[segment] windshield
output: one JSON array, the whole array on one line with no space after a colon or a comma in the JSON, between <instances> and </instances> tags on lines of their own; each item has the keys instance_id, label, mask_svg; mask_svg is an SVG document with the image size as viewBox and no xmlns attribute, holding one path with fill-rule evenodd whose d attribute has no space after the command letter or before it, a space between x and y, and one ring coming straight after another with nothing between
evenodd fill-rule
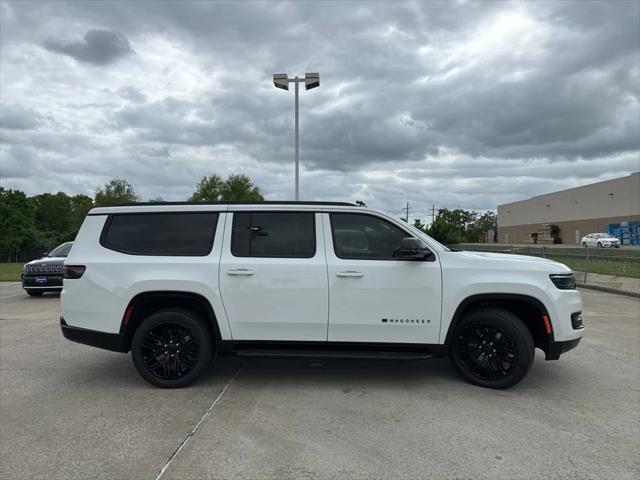
<instances>
[{"instance_id":1,"label":"windshield","mask_svg":"<svg viewBox=\"0 0 640 480\"><path fill-rule=\"evenodd\" d=\"M61 245L57 247L48 254L47 257L67 257L73 244L72 242L68 242L68 243L61 244Z\"/></svg>"}]
</instances>

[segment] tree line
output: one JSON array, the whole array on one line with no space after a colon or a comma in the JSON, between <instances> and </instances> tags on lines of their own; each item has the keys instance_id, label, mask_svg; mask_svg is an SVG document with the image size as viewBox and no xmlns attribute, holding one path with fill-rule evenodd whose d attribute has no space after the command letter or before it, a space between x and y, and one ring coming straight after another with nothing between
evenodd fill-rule
<instances>
[{"instance_id":1,"label":"tree line","mask_svg":"<svg viewBox=\"0 0 640 480\"><path fill-rule=\"evenodd\" d=\"M497 229L497 216L495 212L489 211L482 213L460 209L449 210L445 208L438 209L437 215L432 223L428 227L419 219L415 219L413 226L426 233L433 238L446 245L453 245L463 243L474 243L485 241L485 237L489 231L493 231L495 240L495 233Z\"/></svg>"},{"instance_id":2,"label":"tree line","mask_svg":"<svg viewBox=\"0 0 640 480\"><path fill-rule=\"evenodd\" d=\"M0 188L0 261L7 262L27 260L38 257L63 242L73 240L89 210L95 207L105 207L128 203L137 203L142 201L135 189L126 179L114 178L96 189L94 198L87 195L69 195L63 192L27 196L23 191ZM226 180L216 174L202 178L188 200L195 202L218 201L260 201L264 200L261 190L245 175L230 175ZM147 201L154 202L164 201L161 196Z\"/></svg>"},{"instance_id":3,"label":"tree line","mask_svg":"<svg viewBox=\"0 0 640 480\"><path fill-rule=\"evenodd\" d=\"M94 198L87 195L69 195L63 192L27 196L23 191L0 188L0 261L23 261L38 257L63 242L74 239L87 213L94 207L104 207L143 201L126 179L114 178L96 189ZM461 209L449 210L441 207L431 225L427 226L419 219L415 219L413 226L423 231L443 244L474 243L480 241L487 231L496 230L497 219L494 211L481 213ZM264 201L264 196L247 175L231 175L225 179L217 175L202 177L188 200L192 202L235 201ZM147 201L152 202L163 202L161 196ZM362 201L355 201L358 206L366 206Z\"/></svg>"}]
</instances>

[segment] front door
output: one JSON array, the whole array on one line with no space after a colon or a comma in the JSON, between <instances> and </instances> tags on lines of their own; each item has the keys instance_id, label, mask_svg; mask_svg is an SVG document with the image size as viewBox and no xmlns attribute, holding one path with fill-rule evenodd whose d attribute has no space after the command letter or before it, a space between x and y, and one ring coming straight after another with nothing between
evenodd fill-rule
<instances>
[{"instance_id":1,"label":"front door","mask_svg":"<svg viewBox=\"0 0 640 480\"><path fill-rule=\"evenodd\" d=\"M321 214L301 211L237 211L227 217L219 275L221 295L234 340L326 341L328 316L328 290L326 264L322 231Z\"/></svg>"},{"instance_id":2,"label":"front door","mask_svg":"<svg viewBox=\"0 0 640 480\"><path fill-rule=\"evenodd\" d=\"M441 312L441 276L439 259L435 256L429 261L399 260L393 256L402 239L414 235L382 217L371 214L347 213L328 213L323 215L329 282L329 341L438 344Z\"/></svg>"}]
</instances>

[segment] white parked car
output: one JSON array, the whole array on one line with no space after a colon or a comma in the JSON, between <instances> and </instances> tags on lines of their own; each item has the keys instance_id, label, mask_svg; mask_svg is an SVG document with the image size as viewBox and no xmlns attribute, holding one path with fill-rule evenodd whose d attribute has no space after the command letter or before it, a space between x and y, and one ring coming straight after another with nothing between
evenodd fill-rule
<instances>
[{"instance_id":1,"label":"white parked car","mask_svg":"<svg viewBox=\"0 0 640 480\"><path fill-rule=\"evenodd\" d=\"M84 221L65 265L61 325L64 336L70 340L120 352L131 351L134 365L144 379L159 387L181 387L193 382L216 356L271 357L344 357L409 360L448 355L459 373L472 384L503 389L521 381L533 364L535 347L544 350L548 361L577 346L583 334L581 297L570 269L560 263L536 257L450 250L420 231L381 212L344 203L318 203L266 202L257 204L156 204L93 209Z\"/></svg>"},{"instance_id":2,"label":"white parked car","mask_svg":"<svg viewBox=\"0 0 640 480\"><path fill-rule=\"evenodd\" d=\"M592 233L594 234L589 234L583 237L581 241L582 246L587 247L596 247L598 248L611 247L620 248L620 240L617 238L605 233Z\"/></svg>"}]
</instances>

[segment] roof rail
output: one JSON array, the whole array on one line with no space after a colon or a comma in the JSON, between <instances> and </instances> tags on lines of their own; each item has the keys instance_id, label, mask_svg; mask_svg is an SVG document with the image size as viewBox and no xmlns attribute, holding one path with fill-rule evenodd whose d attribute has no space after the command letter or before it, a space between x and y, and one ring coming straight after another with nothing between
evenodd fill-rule
<instances>
[{"instance_id":1,"label":"roof rail","mask_svg":"<svg viewBox=\"0 0 640 480\"><path fill-rule=\"evenodd\" d=\"M186 205L314 205L337 206L356 206L355 204L347 202L314 201L263 201L259 202L245 201L225 201L203 202L191 202L185 201L167 202L164 201L160 202L144 202L122 203L105 208L132 206L147 206Z\"/></svg>"}]
</instances>

